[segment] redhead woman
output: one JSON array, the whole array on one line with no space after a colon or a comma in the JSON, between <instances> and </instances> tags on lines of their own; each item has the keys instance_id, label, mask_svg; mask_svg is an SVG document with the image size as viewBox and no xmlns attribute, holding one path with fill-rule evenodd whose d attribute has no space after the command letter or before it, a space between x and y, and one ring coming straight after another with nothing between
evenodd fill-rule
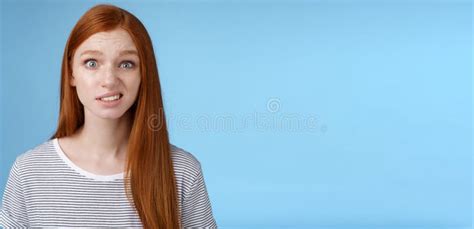
<instances>
[{"instance_id":1,"label":"redhead woman","mask_svg":"<svg viewBox=\"0 0 474 229\"><path fill-rule=\"evenodd\" d=\"M157 66L151 40L144 26L135 16L123 9L110 5L98 5L87 11L79 20L71 32L65 48L62 63L60 97L60 110L57 130L50 139L17 157L11 169L3 197L0 218L0 225L6 228L15 227L132 227L152 229L161 228L185 228L190 227L215 228L216 224L207 191L200 162L189 152L170 144L166 125Z\"/></svg>"}]
</instances>

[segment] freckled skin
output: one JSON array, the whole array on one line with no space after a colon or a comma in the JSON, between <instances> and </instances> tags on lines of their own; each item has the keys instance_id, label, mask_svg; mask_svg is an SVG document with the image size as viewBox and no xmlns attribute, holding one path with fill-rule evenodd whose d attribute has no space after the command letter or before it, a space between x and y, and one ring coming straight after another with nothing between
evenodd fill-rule
<instances>
[{"instance_id":1,"label":"freckled skin","mask_svg":"<svg viewBox=\"0 0 474 229\"><path fill-rule=\"evenodd\" d=\"M84 106L85 117L92 117L102 119L120 119L125 113L133 104L137 97L141 79L140 77L139 56L132 54L119 55L122 51L129 50L137 51L132 39L128 33L122 29L117 29L107 32L100 32L93 35L83 42L76 50L73 57L71 86L75 86L80 101ZM123 94L120 104L112 108L103 107L95 98L106 93L118 91ZM101 53L89 53L81 55L85 50L95 50Z\"/></svg>"}]
</instances>

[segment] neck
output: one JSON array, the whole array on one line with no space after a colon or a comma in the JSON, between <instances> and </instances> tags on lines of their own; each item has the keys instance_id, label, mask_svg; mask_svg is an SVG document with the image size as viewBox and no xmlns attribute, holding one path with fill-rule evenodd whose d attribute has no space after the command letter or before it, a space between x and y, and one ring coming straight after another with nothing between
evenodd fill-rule
<instances>
[{"instance_id":1,"label":"neck","mask_svg":"<svg viewBox=\"0 0 474 229\"><path fill-rule=\"evenodd\" d=\"M131 129L132 121L129 112L126 112L123 116L118 119L105 119L92 115L88 115L86 110L85 115L85 121L83 126L78 131L77 137L82 146L84 146L86 151L90 153L90 157L100 160L115 159L124 159L126 155L126 151L128 146L128 141Z\"/></svg>"}]
</instances>

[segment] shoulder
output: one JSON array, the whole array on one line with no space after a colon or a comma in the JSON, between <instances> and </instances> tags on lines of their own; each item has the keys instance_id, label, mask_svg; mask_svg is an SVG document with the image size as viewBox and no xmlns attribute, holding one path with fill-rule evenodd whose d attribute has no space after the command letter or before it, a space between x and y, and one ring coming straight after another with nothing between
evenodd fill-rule
<instances>
[{"instance_id":1,"label":"shoulder","mask_svg":"<svg viewBox=\"0 0 474 229\"><path fill-rule=\"evenodd\" d=\"M200 169L201 165L200 161L191 153L175 145L171 144L170 145L171 156L175 167L182 167L184 166L188 168L196 169Z\"/></svg>"},{"instance_id":2,"label":"shoulder","mask_svg":"<svg viewBox=\"0 0 474 229\"><path fill-rule=\"evenodd\" d=\"M18 155L15 160L12 167L20 172L26 168L36 165L39 165L43 163L51 157L52 153L54 153L54 149L53 140L49 140L37 145L30 149Z\"/></svg>"},{"instance_id":3,"label":"shoulder","mask_svg":"<svg viewBox=\"0 0 474 229\"><path fill-rule=\"evenodd\" d=\"M172 144L170 146L171 156L173 163L174 168L177 178L185 176L189 176L194 177L200 173L201 173L201 164L199 160L191 153L183 149Z\"/></svg>"}]
</instances>

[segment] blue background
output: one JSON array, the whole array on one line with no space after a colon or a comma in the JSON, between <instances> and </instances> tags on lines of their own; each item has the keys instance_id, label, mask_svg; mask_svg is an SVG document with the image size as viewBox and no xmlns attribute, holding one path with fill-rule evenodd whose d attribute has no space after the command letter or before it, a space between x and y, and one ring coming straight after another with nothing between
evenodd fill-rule
<instances>
[{"instance_id":1,"label":"blue background","mask_svg":"<svg viewBox=\"0 0 474 229\"><path fill-rule=\"evenodd\" d=\"M194 154L201 162L216 221L223 228L325 228L331 226L346 228L471 228L472 207L472 12L472 1L407 0L363 1L338 0L334 1L193 1L178 0L174 1L109 1L134 13L146 26L154 42L172 142ZM72 28L81 15L99 1L2 1L1 6L0 188L2 194L12 164L16 156L45 141L55 130L58 114L60 66L66 40Z\"/></svg>"}]
</instances>

